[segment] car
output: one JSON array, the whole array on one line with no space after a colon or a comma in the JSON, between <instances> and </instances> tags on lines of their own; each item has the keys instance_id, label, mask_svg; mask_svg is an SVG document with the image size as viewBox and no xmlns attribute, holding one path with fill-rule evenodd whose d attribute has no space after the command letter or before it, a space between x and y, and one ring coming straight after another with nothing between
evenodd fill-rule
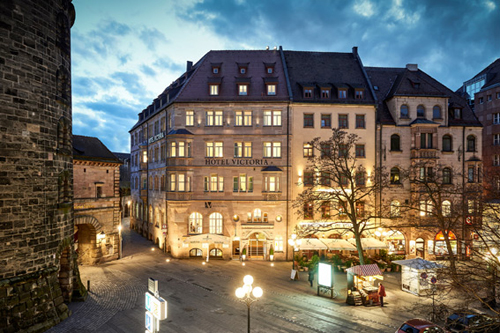
<instances>
[{"instance_id":1,"label":"car","mask_svg":"<svg viewBox=\"0 0 500 333\"><path fill-rule=\"evenodd\" d=\"M500 333L500 319L481 314L467 313L454 313L446 319L445 328L452 332L471 333Z\"/></svg>"},{"instance_id":2,"label":"car","mask_svg":"<svg viewBox=\"0 0 500 333\"><path fill-rule=\"evenodd\" d=\"M411 319L402 324L400 328L395 333L443 333L448 332L437 324L427 321L423 319Z\"/></svg>"}]
</instances>

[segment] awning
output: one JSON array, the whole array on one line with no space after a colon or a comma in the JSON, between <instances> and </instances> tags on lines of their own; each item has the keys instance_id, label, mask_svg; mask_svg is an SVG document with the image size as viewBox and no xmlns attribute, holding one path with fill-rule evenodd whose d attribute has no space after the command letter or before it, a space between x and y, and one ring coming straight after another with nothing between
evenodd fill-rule
<instances>
[{"instance_id":1,"label":"awning","mask_svg":"<svg viewBox=\"0 0 500 333\"><path fill-rule=\"evenodd\" d=\"M444 267L444 266L435 262L425 260L421 258L415 258L413 259L401 260L391 261L394 263L398 264L402 266L409 266L410 268L419 270L422 269L431 269L440 268Z\"/></svg>"},{"instance_id":2,"label":"awning","mask_svg":"<svg viewBox=\"0 0 500 333\"><path fill-rule=\"evenodd\" d=\"M346 240L344 239L333 239L330 238L326 239L322 239L322 242L327 246L329 250L343 250L356 251L357 249L356 247Z\"/></svg>"},{"instance_id":3,"label":"awning","mask_svg":"<svg viewBox=\"0 0 500 333\"><path fill-rule=\"evenodd\" d=\"M183 241L185 243L210 243L208 244L217 243L225 243L229 242L229 237L217 234L201 234L197 235L191 236L185 238Z\"/></svg>"},{"instance_id":4,"label":"awning","mask_svg":"<svg viewBox=\"0 0 500 333\"><path fill-rule=\"evenodd\" d=\"M377 264L369 264L367 265L360 265L351 267L347 269L347 272L360 276L375 276L377 275L382 276L382 273Z\"/></svg>"},{"instance_id":5,"label":"awning","mask_svg":"<svg viewBox=\"0 0 500 333\"><path fill-rule=\"evenodd\" d=\"M383 242L378 240L374 238L361 238L361 242L362 244L363 250L385 249L387 249L388 245ZM349 239L349 240L352 244L356 245L356 241L353 237L353 239Z\"/></svg>"},{"instance_id":6,"label":"awning","mask_svg":"<svg viewBox=\"0 0 500 333\"><path fill-rule=\"evenodd\" d=\"M328 248L321 240L314 238L303 238L302 240L301 238L301 243L299 249L302 250L327 250Z\"/></svg>"}]
</instances>

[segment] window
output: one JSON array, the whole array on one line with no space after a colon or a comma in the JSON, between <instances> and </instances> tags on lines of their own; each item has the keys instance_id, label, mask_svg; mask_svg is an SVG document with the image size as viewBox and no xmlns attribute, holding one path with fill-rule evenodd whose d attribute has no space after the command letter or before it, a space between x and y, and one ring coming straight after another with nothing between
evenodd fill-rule
<instances>
[{"instance_id":1,"label":"window","mask_svg":"<svg viewBox=\"0 0 500 333\"><path fill-rule=\"evenodd\" d=\"M313 218L313 204L311 203L305 203L304 206L304 220L312 220Z\"/></svg>"},{"instance_id":2,"label":"window","mask_svg":"<svg viewBox=\"0 0 500 333\"><path fill-rule=\"evenodd\" d=\"M392 135L391 136L391 151L401 151L400 146L400 136L398 134L394 134Z\"/></svg>"},{"instance_id":3,"label":"window","mask_svg":"<svg viewBox=\"0 0 500 333\"><path fill-rule=\"evenodd\" d=\"M223 192L224 190L224 183L223 176L220 176L216 174L212 174L209 176L205 176L204 179L204 191L207 192Z\"/></svg>"},{"instance_id":4,"label":"window","mask_svg":"<svg viewBox=\"0 0 500 333\"><path fill-rule=\"evenodd\" d=\"M282 111L273 111L273 126L280 126L282 125L281 112Z\"/></svg>"},{"instance_id":5,"label":"window","mask_svg":"<svg viewBox=\"0 0 500 333\"><path fill-rule=\"evenodd\" d=\"M304 143L303 146L303 157L313 157L313 149L312 145L308 143Z\"/></svg>"},{"instance_id":6,"label":"window","mask_svg":"<svg viewBox=\"0 0 500 333\"><path fill-rule=\"evenodd\" d=\"M263 157L266 158L274 157L275 158L280 158L281 156L281 142L264 142L264 146Z\"/></svg>"},{"instance_id":7,"label":"window","mask_svg":"<svg viewBox=\"0 0 500 333\"><path fill-rule=\"evenodd\" d=\"M280 190L280 186L279 177L277 176L265 176L264 179L264 191L267 192L279 192Z\"/></svg>"},{"instance_id":8,"label":"window","mask_svg":"<svg viewBox=\"0 0 500 333\"><path fill-rule=\"evenodd\" d=\"M103 193L102 186L100 185L96 185L96 197L99 198L103 197Z\"/></svg>"},{"instance_id":9,"label":"window","mask_svg":"<svg viewBox=\"0 0 500 333\"><path fill-rule=\"evenodd\" d=\"M243 126L252 126L252 111L244 111L243 116Z\"/></svg>"},{"instance_id":10,"label":"window","mask_svg":"<svg viewBox=\"0 0 500 333\"><path fill-rule=\"evenodd\" d=\"M347 97L347 89L339 89L338 92L338 98L341 99L346 99Z\"/></svg>"},{"instance_id":11,"label":"window","mask_svg":"<svg viewBox=\"0 0 500 333\"><path fill-rule=\"evenodd\" d=\"M436 119L440 119L442 118L441 114L441 110L440 106L436 105L433 108L433 118Z\"/></svg>"},{"instance_id":12,"label":"window","mask_svg":"<svg viewBox=\"0 0 500 333\"><path fill-rule=\"evenodd\" d=\"M185 146L185 142L182 141L178 143L178 156L181 157L185 157L186 153L185 155L186 151Z\"/></svg>"},{"instance_id":13,"label":"window","mask_svg":"<svg viewBox=\"0 0 500 333\"><path fill-rule=\"evenodd\" d=\"M331 128L331 114L321 114L321 128Z\"/></svg>"},{"instance_id":14,"label":"window","mask_svg":"<svg viewBox=\"0 0 500 333\"><path fill-rule=\"evenodd\" d=\"M176 142L171 142L170 157L176 157L177 155Z\"/></svg>"},{"instance_id":15,"label":"window","mask_svg":"<svg viewBox=\"0 0 500 333\"><path fill-rule=\"evenodd\" d=\"M432 202L430 201L421 200L419 204L420 208L420 215L421 217L426 216L431 216L433 208Z\"/></svg>"},{"instance_id":16,"label":"window","mask_svg":"<svg viewBox=\"0 0 500 333\"><path fill-rule=\"evenodd\" d=\"M209 217L209 233L216 234L222 234L223 230L223 218L221 214L219 213L211 213Z\"/></svg>"},{"instance_id":17,"label":"window","mask_svg":"<svg viewBox=\"0 0 500 333\"><path fill-rule=\"evenodd\" d=\"M252 143L250 142L244 142L243 158L244 157L252 158Z\"/></svg>"},{"instance_id":18,"label":"window","mask_svg":"<svg viewBox=\"0 0 500 333\"><path fill-rule=\"evenodd\" d=\"M423 105L419 105L418 107L417 105L417 117L421 118L425 118L425 109Z\"/></svg>"},{"instance_id":19,"label":"window","mask_svg":"<svg viewBox=\"0 0 500 333\"><path fill-rule=\"evenodd\" d=\"M339 125L339 129L347 129L348 127L348 115L346 114L339 114L338 117Z\"/></svg>"},{"instance_id":20,"label":"window","mask_svg":"<svg viewBox=\"0 0 500 333\"><path fill-rule=\"evenodd\" d=\"M223 111L215 111L214 122L214 126L223 126Z\"/></svg>"},{"instance_id":21,"label":"window","mask_svg":"<svg viewBox=\"0 0 500 333\"><path fill-rule=\"evenodd\" d=\"M263 114L263 126L272 126L272 112L270 111L264 111Z\"/></svg>"},{"instance_id":22,"label":"window","mask_svg":"<svg viewBox=\"0 0 500 333\"><path fill-rule=\"evenodd\" d=\"M468 169L468 181L469 183L473 183L475 179L475 170L473 166L469 166Z\"/></svg>"},{"instance_id":23,"label":"window","mask_svg":"<svg viewBox=\"0 0 500 333\"><path fill-rule=\"evenodd\" d=\"M344 186L350 185L349 184L349 179L346 174L340 174L340 184ZM349 175L350 177L350 174Z\"/></svg>"},{"instance_id":24,"label":"window","mask_svg":"<svg viewBox=\"0 0 500 333\"><path fill-rule=\"evenodd\" d=\"M223 143L221 142L215 142L214 153L214 157L223 157Z\"/></svg>"},{"instance_id":25,"label":"window","mask_svg":"<svg viewBox=\"0 0 500 333\"><path fill-rule=\"evenodd\" d=\"M282 252L283 250L283 237L279 235L277 235L276 237L275 235L274 247L274 251L277 252Z\"/></svg>"},{"instance_id":26,"label":"window","mask_svg":"<svg viewBox=\"0 0 500 333\"><path fill-rule=\"evenodd\" d=\"M306 128L313 128L314 126L314 115L312 114L304 114L303 117L303 127Z\"/></svg>"},{"instance_id":27,"label":"window","mask_svg":"<svg viewBox=\"0 0 500 333\"><path fill-rule=\"evenodd\" d=\"M219 95L219 85L209 85L210 91L210 95L213 96Z\"/></svg>"},{"instance_id":28,"label":"window","mask_svg":"<svg viewBox=\"0 0 500 333\"><path fill-rule=\"evenodd\" d=\"M329 202L327 201L323 201L321 204L320 209L321 213L321 217L325 219L331 218L330 217L330 211L331 207Z\"/></svg>"},{"instance_id":29,"label":"window","mask_svg":"<svg viewBox=\"0 0 500 333\"><path fill-rule=\"evenodd\" d=\"M432 143L433 134L431 133L421 133L420 136L420 148L423 149L429 149L433 148L433 141Z\"/></svg>"},{"instance_id":30,"label":"window","mask_svg":"<svg viewBox=\"0 0 500 333\"><path fill-rule=\"evenodd\" d=\"M362 90L355 90L355 98L358 99L363 99L364 93L364 91Z\"/></svg>"},{"instance_id":31,"label":"window","mask_svg":"<svg viewBox=\"0 0 500 333\"><path fill-rule=\"evenodd\" d=\"M451 184L452 182L452 176L451 169L449 168L444 168L442 172L443 180L442 178L443 184Z\"/></svg>"},{"instance_id":32,"label":"window","mask_svg":"<svg viewBox=\"0 0 500 333\"><path fill-rule=\"evenodd\" d=\"M314 184L314 177L313 172L304 172L304 186L313 186Z\"/></svg>"},{"instance_id":33,"label":"window","mask_svg":"<svg viewBox=\"0 0 500 333\"><path fill-rule=\"evenodd\" d=\"M246 74L247 70L247 68L245 67L241 67L239 68L240 74Z\"/></svg>"},{"instance_id":34,"label":"window","mask_svg":"<svg viewBox=\"0 0 500 333\"><path fill-rule=\"evenodd\" d=\"M268 84L267 87L267 95L276 95L276 85L274 84Z\"/></svg>"},{"instance_id":35,"label":"window","mask_svg":"<svg viewBox=\"0 0 500 333\"><path fill-rule=\"evenodd\" d=\"M348 149L346 144L339 144L339 157L346 157L348 154Z\"/></svg>"},{"instance_id":36,"label":"window","mask_svg":"<svg viewBox=\"0 0 500 333\"><path fill-rule=\"evenodd\" d=\"M248 178L246 174L241 174L238 176L233 177L233 192L253 192L253 177L249 177Z\"/></svg>"},{"instance_id":37,"label":"window","mask_svg":"<svg viewBox=\"0 0 500 333\"><path fill-rule=\"evenodd\" d=\"M218 67L212 67L212 73L214 74L218 74L220 70L220 68Z\"/></svg>"},{"instance_id":38,"label":"window","mask_svg":"<svg viewBox=\"0 0 500 333\"><path fill-rule=\"evenodd\" d=\"M355 150L356 157L360 158L364 158L365 156L365 145L357 144L356 143Z\"/></svg>"},{"instance_id":39,"label":"window","mask_svg":"<svg viewBox=\"0 0 500 333\"><path fill-rule=\"evenodd\" d=\"M312 98L313 89L309 88L305 88L307 89L304 89L304 98Z\"/></svg>"},{"instance_id":40,"label":"window","mask_svg":"<svg viewBox=\"0 0 500 333\"><path fill-rule=\"evenodd\" d=\"M214 112L212 111L206 111L206 126L214 126Z\"/></svg>"},{"instance_id":41,"label":"window","mask_svg":"<svg viewBox=\"0 0 500 333\"><path fill-rule=\"evenodd\" d=\"M364 129L366 127L365 120L365 115L356 115L356 129Z\"/></svg>"},{"instance_id":42,"label":"window","mask_svg":"<svg viewBox=\"0 0 500 333\"><path fill-rule=\"evenodd\" d=\"M483 104L484 102L484 101L483 97L480 97L479 100L479 104Z\"/></svg>"},{"instance_id":43,"label":"window","mask_svg":"<svg viewBox=\"0 0 500 333\"><path fill-rule=\"evenodd\" d=\"M347 206L347 202L345 201L339 200L337 210L338 208L338 214L340 219L345 219L347 216L347 209L346 211Z\"/></svg>"},{"instance_id":44,"label":"window","mask_svg":"<svg viewBox=\"0 0 500 333\"><path fill-rule=\"evenodd\" d=\"M364 217L365 213L365 206L364 202L360 201L356 201L356 215L360 217Z\"/></svg>"},{"instance_id":45,"label":"window","mask_svg":"<svg viewBox=\"0 0 500 333\"><path fill-rule=\"evenodd\" d=\"M431 181L434 175L433 172L433 167L420 167L419 172L419 179L422 181Z\"/></svg>"},{"instance_id":46,"label":"window","mask_svg":"<svg viewBox=\"0 0 500 333\"><path fill-rule=\"evenodd\" d=\"M321 97L322 99L326 99L330 98L330 89L321 89Z\"/></svg>"},{"instance_id":47,"label":"window","mask_svg":"<svg viewBox=\"0 0 500 333\"><path fill-rule=\"evenodd\" d=\"M206 145L206 157L214 157L214 143L212 142L207 142Z\"/></svg>"},{"instance_id":48,"label":"window","mask_svg":"<svg viewBox=\"0 0 500 333\"><path fill-rule=\"evenodd\" d=\"M406 105L401 105L400 110L400 118L409 118L409 113L408 106Z\"/></svg>"},{"instance_id":49,"label":"window","mask_svg":"<svg viewBox=\"0 0 500 333\"><path fill-rule=\"evenodd\" d=\"M444 200L442 203L442 215L445 217L450 217L451 215L451 202L447 200Z\"/></svg>"},{"instance_id":50,"label":"window","mask_svg":"<svg viewBox=\"0 0 500 333\"><path fill-rule=\"evenodd\" d=\"M243 112L241 111L236 111L235 114L235 126L243 126Z\"/></svg>"},{"instance_id":51,"label":"window","mask_svg":"<svg viewBox=\"0 0 500 333\"><path fill-rule=\"evenodd\" d=\"M264 111L263 118L263 126L281 126L281 111Z\"/></svg>"},{"instance_id":52,"label":"window","mask_svg":"<svg viewBox=\"0 0 500 333\"><path fill-rule=\"evenodd\" d=\"M235 142L234 145L234 157L252 157L252 143L250 142Z\"/></svg>"},{"instance_id":53,"label":"window","mask_svg":"<svg viewBox=\"0 0 500 333\"><path fill-rule=\"evenodd\" d=\"M326 172L321 172L320 183L320 185L326 186L330 186L331 185L331 181L330 177L331 177L330 173Z\"/></svg>"},{"instance_id":54,"label":"window","mask_svg":"<svg viewBox=\"0 0 500 333\"><path fill-rule=\"evenodd\" d=\"M253 214L253 222L262 222L262 214L261 210L257 208L258 209L254 209Z\"/></svg>"},{"instance_id":55,"label":"window","mask_svg":"<svg viewBox=\"0 0 500 333\"><path fill-rule=\"evenodd\" d=\"M178 177L178 191L182 192L186 191L187 186L186 185L186 178L185 174L179 174Z\"/></svg>"},{"instance_id":56,"label":"window","mask_svg":"<svg viewBox=\"0 0 500 333\"><path fill-rule=\"evenodd\" d=\"M268 158L268 157L272 157L272 143L270 142L264 142L264 144L263 157Z\"/></svg>"},{"instance_id":57,"label":"window","mask_svg":"<svg viewBox=\"0 0 500 333\"><path fill-rule=\"evenodd\" d=\"M493 137L493 145L500 145L500 134L494 134Z\"/></svg>"},{"instance_id":58,"label":"window","mask_svg":"<svg viewBox=\"0 0 500 333\"><path fill-rule=\"evenodd\" d=\"M392 167L390 173L390 183L393 184L400 184L400 170L396 167Z\"/></svg>"},{"instance_id":59,"label":"window","mask_svg":"<svg viewBox=\"0 0 500 333\"><path fill-rule=\"evenodd\" d=\"M390 207L390 216L393 217L400 217L400 202L396 200L395 200L391 202Z\"/></svg>"},{"instance_id":60,"label":"window","mask_svg":"<svg viewBox=\"0 0 500 333\"><path fill-rule=\"evenodd\" d=\"M476 150L476 141L475 136L471 135L470 134L467 138L467 151L470 152L475 152Z\"/></svg>"},{"instance_id":61,"label":"window","mask_svg":"<svg viewBox=\"0 0 500 333\"><path fill-rule=\"evenodd\" d=\"M355 176L355 180L356 186L360 187L361 186L365 186L366 182L365 172L357 172Z\"/></svg>"},{"instance_id":62,"label":"window","mask_svg":"<svg viewBox=\"0 0 500 333\"><path fill-rule=\"evenodd\" d=\"M461 117L461 109L459 108L455 108L454 111L454 118L456 119L460 119Z\"/></svg>"},{"instance_id":63,"label":"window","mask_svg":"<svg viewBox=\"0 0 500 333\"><path fill-rule=\"evenodd\" d=\"M451 152L452 150L452 139L451 135L444 135L442 139L442 150L444 151Z\"/></svg>"},{"instance_id":64,"label":"window","mask_svg":"<svg viewBox=\"0 0 500 333\"><path fill-rule=\"evenodd\" d=\"M332 152L332 145L328 142L322 142L320 143L321 157L326 157L331 156Z\"/></svg>"},{"instance_id":65,"label":"window","mask_svg":"<svg viewBox=\"0 0 500 333\"><path fill-rule=\"evenodd\" d=\"M170 191L173 192L176 190L176 176L173 172L171 175L170 173Z\"/></svg>"},{"instance_id":66,"label":"window","mask_svg":"<svg viewBox=\"0 0 500 333\"><path fill-rule=\"evenodd\" d=\"M267 74L272 74L274 72L274 68L272 67L267 67L266 70Z\"/></svg>"},{"instance_id":67,"label":"window","mask_svg":"<svg viewBox=\"0 0 500 333\"><path fill-rule=\"evenodd\" d=\"M500 166L500 155L494 155L493 158L493 166Z\"/></svg>"},{"instance_id":68,"label":"window","mask_svg":"<svg viewBox=\"0 0 500 333\"><path fill-rule=\"evenodd\" d=\"M202 233L202 221L203 219L201 214L196 212L194 213L192 213L189 218L189 232L192 233Z\"/></svg>"},{"instance_id":69,"label":"window","mask_svg":"<svg viewBox=\"0 0 500 333\"><path fill-rule=\"evenodd\" d=\"M245 85L242 84L238 85L238 92L240 96L246 96L248 91L248 85Z\"/></svg>"},{"instance_id":70,"label":"window","mask_svg":"<svg viewBox=\"0 0 500 333\"><path fill-rule=\"evenodd\" d=\"M500 113L494 113L493 116L493 124L500 124Z\"/></svg>"},{"instance_id":71,"label":"window","mask_svg":"<svg viewBox=\"0 0 500 333\"><path fill-rule=\"evenodd\" d=\"M147 157L147 151L143 151L143 157L142 161L143 163L147 163L148 158Z\"/></svg>"}]
</instances>

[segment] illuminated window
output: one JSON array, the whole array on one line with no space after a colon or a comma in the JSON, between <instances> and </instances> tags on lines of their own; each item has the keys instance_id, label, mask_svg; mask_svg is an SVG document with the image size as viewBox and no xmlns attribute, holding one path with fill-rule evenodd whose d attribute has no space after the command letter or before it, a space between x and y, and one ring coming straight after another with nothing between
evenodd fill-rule
<instances>
[{"instance_id":1,"label":"illuminated window","mask_svg":"<svg viewBox=\"0 0 500 333\"><path fill-rule=\"evenodd\" d=\"M276 95L276 85L274 84L268 84L267 87L267 95Z\"/></svg>"},{"instance_id":2,"label":"illuminated window","mask_svg":"<svg viewBox=\"0 0 500 333\"><path fill-rule=\"evenodd\" d=\"M221 142L215 142L214 153L214 157L223 157L223 143Z\"/></svg>"},{"instance_id":3,"label":"illuminated window","mask_svg":"<svg viewBox=\"0 0 500 333\"><path fill-rule=\"evenodd\" d=\"M450 217L451 215L451 202L447 200L444 200L442 203L442 215L445 217Z\"/></svg>"},{"instance_id":4,"label":"illuminated window","mask_svg":"<svg viewBox=\"0 0 500 333\"><path fill-rule=\"evenodd\" d=\"M244 85L242 84L238 85L238 92L240 96L246 96L248 92L248 85Z\"/></svg>"},{"instance_id":5,"label":"illuminated window","mask_svg":"<svg viewBox=\"0 0 500 333\"><path fill-rule=\"evenodd\" d=\"M221 214L219 213L212 213L209 217L209 233L218 234L222 234L223 230L223 218Z\"/></svg>"},{"instance_id":6,"label":"illuminated window","mask_svg":"<svg viewBox=\"0 0 500 333\"><path fill-rule=\"evenodd\" d=\"M283 250L283 237L279 235L278 234L275 238L274 247L274 251L277 252L282 252Z\"/></svg>"},{"instance_id":7,"label":"illuminated window","mask_svg":"<svg viewBox=\"0 0 500 333\"><path fill-rule=\"evenodd\" d=\"M306 157L313 157L313 149L312 145L308 143L304 143L303 146L303 156Z\"/></svg>"},{"instance_id":8,"label":"illuminated window","mask_svg":"<svg viewBox=\"0 0 500 333\"><path fill-rule=\"evenodd\" d=\"M206 126L214 126L214 112L212 111L206 111Z\"/></svg>"},{"instance_id":9,"label":"illuminated window","mask_svg":"<svg viewBox=\"0 0 500 333\"><path fill-rule=\"evenodd\" d=\"M212 85L208 86L210 87L210 95L213 96L219 95L219 85Z\"/></svg>"},{"instance_id":10,"label":"illuminated window","mask_svg":"<svg viewBox=\"0 0 500 333\"><path fill-rule=\"evenodd\" d=\"M313 218L313 204L311 203L305 203L303 208L304 210L304 220L312 220Z\"/></svg>"},{"instance_id":11,"label":"illuminated window","mask_svg":"<svg viewBox=\"0 0 500 333\"><path fill-rule=\"evenodd\" d=\"M214 118L214 126L223 126L223 111L215 111Z\"/></svg>"},{"instance_id":12,"label":"illuminated window","mask_svg":"<svg viewBox=\"0 0 500 333\"><path fill-rule=\"evenodd\" d=\"M396 200L395 200L391 202L391 203L390 211L391 217L400 217L400 202Z\"/></svg>"},{"instance_id":13,"label":"illuminated window","mask_svg":"<svg viewBox=\"0 0 500 333\"><path fill-rule=\"evenodd\" d=\"M390 172L390 183L393 184L400 184L400 171L397 167L393 167Z\"/></svg>"}]
</instances>

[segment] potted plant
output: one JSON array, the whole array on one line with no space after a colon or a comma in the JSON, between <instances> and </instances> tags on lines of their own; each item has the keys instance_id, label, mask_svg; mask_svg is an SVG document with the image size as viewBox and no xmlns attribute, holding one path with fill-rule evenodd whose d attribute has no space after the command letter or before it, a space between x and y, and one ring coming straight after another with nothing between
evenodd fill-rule
<instances>
[{"instance_id":1,"label":"potted plant","mask_svg":"<svg viewBox=\"0 0 500 333\"><path fill-rule=\"evenodd\" d=\"M245 261L246 255L246 248L243 248L241 255L243 261L244 259Z\"/></svg>"},{"instance_id":2,"label":"potted plant","mask_svg":"<svg viewBox=\"0 0 500 333\"><path fill-rule=\"evenodd\" d=\"M274 257L274 250L272 244L269 251L270 261L273 261Z\"/></svg>"}]
</instances>

